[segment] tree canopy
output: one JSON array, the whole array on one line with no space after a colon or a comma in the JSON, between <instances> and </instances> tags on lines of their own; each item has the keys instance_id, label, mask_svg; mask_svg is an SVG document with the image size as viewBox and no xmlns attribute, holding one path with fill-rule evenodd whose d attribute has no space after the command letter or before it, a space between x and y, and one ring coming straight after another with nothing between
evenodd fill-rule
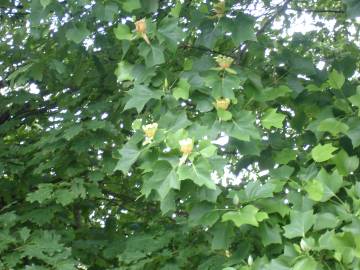
<instances>
[{"instance_id":1,"label":"tree canopy","mask_svg":"<svg viewBox=\"0 0 360 270\"><path fill-rule=\"evenodd\" d=\"M356 0L98 0L0 0L0 269L53 270L144 269L148 270L185 269L214 270L360 270L360 192L359 169L360 141L359 30L360 2Z\"/></svg>"}]
</instances>

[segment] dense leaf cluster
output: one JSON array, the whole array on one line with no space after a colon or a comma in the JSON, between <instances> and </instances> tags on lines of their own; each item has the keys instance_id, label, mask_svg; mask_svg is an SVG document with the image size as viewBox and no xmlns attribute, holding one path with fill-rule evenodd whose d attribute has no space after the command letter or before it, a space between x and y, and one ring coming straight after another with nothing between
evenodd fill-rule
<instances>
[{"instance_id":1,"label":"dense leaf cluster","mask_svg":"<svg viewBox=\"0 0 360 270\"><path fill-rule=\"evenodd\" d=\"M0 269L18 269L37 270L108 269L291 270L329 270L360 269L360 187L359 176L360 134L360 88L358 84L360 3L356 0L311 0L307 1L235 0L216 1L184 0L106 0L102 1L0 0ZM313 29L294 29L293 23L304 17L313 21Z\"/></svg>"}]
</instances>

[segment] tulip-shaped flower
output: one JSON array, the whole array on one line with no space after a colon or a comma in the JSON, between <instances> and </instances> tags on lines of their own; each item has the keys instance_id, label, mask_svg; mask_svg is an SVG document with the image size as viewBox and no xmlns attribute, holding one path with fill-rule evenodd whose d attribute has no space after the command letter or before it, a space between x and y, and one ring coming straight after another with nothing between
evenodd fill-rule
<instances>
[{"instance_id":1,"label":"tulip-shaped flower","mask_svg":"<svg viewBox=\"0 0 360 270\"><path fill-rule=\"evenodd\" d=\"M142 126L142 128L145 134L145 142L144 140L143 145L145 145L151 143L156 133L158 126L158 124L157 123L154 123L150 124Z\"/></svg>"},{"instance_id":2,"label":"tulip-shaped flower","mask_svg":"<svg viewBox=\"0 0 360 270\"><path fill-rule=\"evenodd\" d=\"M180 164L184 164L188 157L191 153L193 149L194 144L192 139L190 138L185 138L187 139L180 140L179 143L180 147L180 151L181 151L183 155L182 156L180 159Z\"/></svg>"},{"instance_id":3,"label":"tulip-shaped flower","mask_svg":"<svg viewBox=\"0 0 360 270\"><path fill-rule=\"evenodd\" d=\"M138 34L144 39L146 43L150 45L150 42L146 32L147 30L146 22L144 18L135 22L135 29Z\"/></svg>"},{"instance_id":4,"label":"tulip-shaped flower","mask_svg":"<svg viewBox=\"0 0 360 270\"><path fill-rule=\"evenodd\" d=\"M219 98L221 99L217 99L215 105L216 108L218 109L227 110L230 104L230 99L226 98Z\"/></svg>"}]
</instances>

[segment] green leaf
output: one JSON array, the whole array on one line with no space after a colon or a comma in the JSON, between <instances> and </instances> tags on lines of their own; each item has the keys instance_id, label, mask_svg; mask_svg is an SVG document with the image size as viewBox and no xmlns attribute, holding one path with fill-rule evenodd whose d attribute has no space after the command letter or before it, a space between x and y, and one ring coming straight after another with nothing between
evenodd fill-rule
<instances>
[{"instance_id":1,"label":"green leaf","mask_svg":"<svg viewBox=\"0 0 360 270\"><path fill-rule=\"evenodd\" d=\"M293 150L294 149L284 148L286 149L282 149L280 152L276 152L274 158L275 161L280 164L286 164L293 160L297 159L296 158L297 151Z\"/></svg>"},{"instance_id":2,"label":"green leaf","mask_svg":"<svg viewBox=\"0 0 360 270\"><path fill-rule=\"evenodd\" d=\"M172 189L180 190L180 182L170 163L166 161L160 161L162 160L156 162L153 168L153 174L150 178L145 181L143 188L143 193L147 197L152 189L156 190L160 196L161 200L164 200L165 198Z\"/></svg>"},{"instance_id":3,"label":"green leaf","mask_svg":"<svg viewBox=\"0 0 360 270\"><path fill-rule=\"evenodd\" d=\"M267 214L264 212L259 212L259 209L252 205L248 205L243 208L242 208L238 211L231 211L227 212L222 216L222 220L223 222L228 221L232 221L238 228L242 225L246 224L258 227L259 223L260 222L265 219L268 218Z\"/></svg>"},{"instance_id":4,"label":"green leaf","mask_svg":"<svg viewBox=\"0 0 360 270\"><path fill-rule=\"evenodd\" d=\"M151 67L165 63L165 58L163 52L163 48L162 48L158 45L155 44L150 46L145 43L142 43L142 45L138 47L140 51L139 54L144 57L146 66L149 67Z\"/></svg>"},{"instance_id":5,"label":"green leaf","mask_svg":"<svg viewBox=\"0 0 360 270\"><path fill-rule=\"evenodd\" d=\"M217 109L217 114L220 120L224 121L228 121L232 119L232 113L226 110L221 109Z\"/></svg>"},{"instance_id":6,"label":"green leaf","mask_svg":"<svg viewBox=\"0 0 360 270\"><path fill-rule=\"evenodd\" d=\"M213 157L216 153L218 149L215 145L211 144L209 144L209 145L203 148L199 151L202 156L206 158L208 158Z\"/></svg>"},{"instance_id":7,"label":"green leaf","mask_svg":"<svg viewBox=\"0 0 360 270\"><path fill-rule=\"evenodd\" d=\"M281 244L282 242L281 233L282 233L280 228L279 225L274 225L276 226L271 227L265 223L261 223L260 228L260 234L261 240L263 244L265 247L272 244Z\"/></svg>"},{"instance_id":8,"label":"green leaf","mask_svg":"<svg viewBox=\"0 0 360 270\"><path fill-rule=\"evenodd\" d=\"M325 229L332 229L336 227L339 223L339 218L337 218L334 214L330 213L318 213L316 216L316 221L314 226L314 230L317 231Z\"/></svg>"},{"instance_id":9,"label":"green leaf","mask_svg":"<svg viewBox=\"0 0 360 270\"><path fill-rule=\"evenodd\" d=\"M52 0L40 0L40 2L43 8L45 8L50 4Z\"/></svg>"},{"instance_id":10,"label":"green leaf","mask_svg":"<svg viewBox=\"0 0 360 270\"><path fill-rule=\"evenodd\" d=\"M206 160L202 158L198 158L197 161L190 165L184 164L179 167L178 172L179 180L183 180L188 179L192 180L196 185L201 186L206 186L207 188L215 190L216 186L214 182L211 177L210 172L211 174L212 170L210 163Z\"/></svg>"},{"instance_id":11,"label":"green leaf","mask_svg":"<svg viewBox=\"0 0 360 270\"><path fill-rule=\"evenodd\" d=\"M360 3L356 0L343 0L343 2L347 4L346 12L349 17L354 19L360 16Z\"/></svg>"},{"instance_id":12,"label":"green leaf","mask_svg":"<svg viewBox=\"0 0 360 270\"><path fill-rule=\"evenodd\" d=\"M332 155L333 152L337 150L337 148L332 146L333 145L329 143L324 145L320 144L318 145L312 149L311 154L312 158L317 162L323 162L328 160L332 158L335 155Z\"/></svg>"},{"instance_id":13,"label":"green leaf","mask_svg":"<svg viewBox=\"0 0 360 270\"><path fill-rule=\"evenodd\" d=\"M303 212L292 210L290 213L290 217L291 221L290 224L286 225L283 227L285 231L284 236L291 239L297 237L305 237L305 235L315 223L316 217L313 213L313 211L311 210Z\"/></svg>"},{"instance_id":14,"label":"green leaf","mask_svg":"<svg viewBox=\"0 0 360 270\"><path fill-rule=\"evenodd\" d=\"M216 99L221 98L225 98L234 99L235 97L234 90L239 88L241 84L241 80L238 76L228 75L223 77L219 77L217 73L211 73L209 76L205 77L205 82L206 86L212 88L212 96Z\"/></svg>"},{"instance_id":15,"label":"green leaf","mask_svg":"<svg viewBox=\"0 0 360 270\"><path fill-rule=\"evenodd\" d=\"M117 163L116 168L115 166L114 171L120 170L125 174L129 171L130 167L135 163L141 152L135 143L131 141L129 141L129 142L125 144L119 152L121 156L121 157Z\"/></svg>"},{"instance_id":16,"label":"green leaf","mask_svg":"<svg viewBox=\"0 0 360 270\"><path fill-rule=\"evenodd\" d=\"M346 176L353 172L358 168L359 164L359 158L356 156L352 156L350 157L347 153L347 152L342 149L333 157L332 161L336 166L337 170L340 174L341 175Z\"/></svg>"},{"instance_id":17,"label":"green leaf","mask_svg":"<svg viewBox=\"0 0 360 270\"><path fill-rule=\"evenodd\" d=\"M139 9L141 8L141 4L140 0L124 0L120 1L122 2L122 8L127 12L133 12L134 10Z\"/></svg>"},{"instance_id":18,"label":"green leaf","mask_svg":"<svg viewBox=\"0 0 360 270\"><path fill-rule=\"evenodd\" d=\"M291 89L289 87L282 85L281 86L274 88L271 87L263 89L260 93L256 94L255 99L256 100L262 102L270 101L286 95L289 93L291 93Z\"/></svg>"},{"instance_id":19,"label":"green leaf","mask_svg":"<svg viewBox=\"0 0 360 270\"><path fill-rule=\"evenodd\" d=\"M317 270L318 268L318 264L315 260L314 258L310 257L306 257L296 262L293 268L293 270Z\"/></svg>"},{"instance_id":20,"label":"green leaf","mask_svg":"<svg viewBox=\"0 0 360 270\"><path fill-rule=\"evenodd\" d=\"M276 112L277 110L273 108L271 108L266 111L261 120L262 125L266 128L269 129L272 127L278 128L282 128L283 126L283 122L286 117L284 114L278 113Z\"/></svg>"},{"instance_id":21,"label":"green leaf","mask_svg":"<svg viewBox=\"0 0 360 270\"><path fill-rule=\"evenodd\" d=\"M114 29L114 33L117 39L122 40L131 40L132 38L132 34L129 27L125 24L120 24L115 28Z\"/></svg>"},{"instance_id":22,"label":"green leaf","mask_svg":"<svg viewBox=\"0 0 360 270\"><path fill-rule=\"evenodd\" d=\"M68 29L66 32L66 38L70 41L72 41L78 44L82 42L86 37L90 35L90 32L83 23L80 26Z\"/></svg>"},{"instance_id":23,"label":"green leaf","mask_svg":"<svg viewBox=\"0 0 360 270\"><path fill-rule=\"evenodd\" d=\"M359 117L360 115L360 87L357 87L357 89L356 94L348 98L348 99L351 103L351 104L359 109L358 112Z\"/></svg>"},{"instance_id":24,"label":"green leaf","mask_svg":"<svg viewBox=\"0 0 360 270\"><path fill-rule=\"evenodd\" d=\"M341 89L345 81L345 78L343 74L339 72L334 69L329 75L329 80L328 80L330 87L334 88L335 89Z\"/></svg>"},{"instance_id":25,"label":"green leaf","mask_svg":"<svg viewBox=\"0 0 360 270\"><path fill-rule=\"evenodd\" d=\"M52 184L39 184L37 190L28 194L26 198L26 200L32 203L37 201L38 202L41 204L47 200L52 198L53 191L54 185Z\"/></svg>"},{"instance_id":26,"label":"green leaf","mask_svg":"<svg viewBox=\"0 0 360 270\"><path fill-rule=\"evenodd\" d=\"M242 111L240 110L232 113L232 121L228 122L223 122L221 126L221 130L224 130L226 134L227 134L231 137L235 138L242 141L250 141L250 138L255 139L259 139L260 135L258 129L254 126L255 120L255 118L250 111Z\"/></svg>"},{"instance_id":27,"label":"green leaf","mask_svg":"<svg viewBox=\"0 0 360 270\"><path fill-rule=\"evenodd\" d=\"M139 114L140 113L144 107L147 102L152 99L160 99L162 95L161 91L156 90L152 90L147 87L144 85L135 85L132 90L131 89L128 93L130 97L124 108L124 111L129 109L132 108L136 108Z\"/></svg>"},{"instance_id":28,"label":"green leaf","mask_svg":"<svg viewBox=\"0 0 360 270\"><path fill-rule=\"evenodd\" d=\"M349 124L350 129L346 132L346 134L351 140L352 144L354 148L358 147L360 144L360 121L356 119L352 119L352 120Z\"/></svg>"},{"instance_id":29,"label":"green leaf","mask_svg":"<svg viewBox=\"0 0 360 270\"><path fill-rule=\"evenodd\" d=\"M178 25L179 20L176 18L172 18L166 17L166 18L162 20L157 31L157 35L161 43L163 43L173 51L175 51L178 45L182 40L185 36L185 34L182 30Z\"/></svg>"},{"instance_id":30,"label":"green leaf","mask_svg":"<svg viewBox=\"0 0 360 270\"><path fill-rule=\"evenodd\" d=\"M331 174L327 173L325 169L322 168L316 177L315 180L320 182L322 184L323 188L323 195L320 201L324 202L328 200L336 194L342 186L343 182L343 179L341 175L340 176L337 170L336 170Z\"/></svg>"},{"instance_id":31,"label":"green leaf","mask_svg":"<svg viewBox=\"0 0 360 270\"><path fill-rule=\"evenodd\" d=\"M99 4L95 5L95 9L94 9L97 19L110 22L114 19L114 17L118 12L118 8L117 4L113 3L108 3L110 4L102 5L101 3L97 3Z\"/></svg>"},{"instance_id":32,"label":"green leaf","mask_svg":"<svg viewBox=\"0 0 360 270\"><path fill-rule=\"evenodd\" d=\"M177 85L177 87L175 87L173 91L173 95L177 100L181 98L184 99L188 99L189 97L190 85L186 79L180 79Z\"/></svg>"},{"instance_id":33,"label":"green leaf","mask_svg":"<svg viewBox=\"0 0 360 270\"><path fill-rule=\"evenodd\" d=\"M164 215L170 212L172 212L176 210L175 193L172 191L174 190L170 190L166 196L160 201L160 207L161 211L163 214Z\"/></svg>"},{"instance_id":34,"label":"green leaf","mask_svg":"<svg viewBox=\"0 0 360 270\"><path fill-rule=\"evenodd\" d=\"M219 218L219 215L217 211L214 211L214 208L212 204L206 202L202 202L194 205L191 209L189 213L189 222L190 226L199 226L199 225L211 227L216 223Z\"/></svg>"},{"instance_id":35,"label":"green leaf","mask_svg":"<svg viewBox=\"0 0 360 270\"><path fill-rule=\"evenodd\" d=\"M240 203L245 203L257 200L266 198L273 197L273 192L275 188L275 185L268 183L263 184L262 182L258 180L256 181L251 181L247 183L244 189L239 191L235 194L239 197Z\"/></svg>"},{"instance_id":36,"label":"green leaf","mask_svg":"<svg viewBox=\"0 0 360 270\"><path fill-rule=\"evenodd\" d=\"M179 130L187 127L191 125L193 123L188 120L186 112L183 111L179 112L174 112L168 111L166 114L162 115L159 121L159 126L163 127L164 128L170 133L174 133ZM175 142L177 147L178 142L179 141Z\"/></svg>"},{"instance_id":37,"label":"green leaf","mask_svg":"<svg viewBox=\"0 0 360 270\"><path fill-rule=\"evenodd\" d=\"M305 190L308 192L309 198L315 201L320 201L322 198L324 194L324 189L322 183L321 183L315 179L308 182L305 187Z\"/></svg>"},{"instance_id":38,"label":"green leaf","mask_svg":"<svg viewBox=\"0 0 360 270\"><path fill-rule=\"evenodd\" d=\"M241 13L234 19L236 20L231 20L230 24L232 34L231 36L236 46L238 46L245 41L250 40L256 40L254 25L255 23L254 19L252 17L242 13Z\"/></svg>"},{"instance_id":39,"label":"green leaf","mask_svg":"<svg viewBox=\"0 0 360 270\"><path fill-rule=\"evenodd\" d=\"M69 141L76 136L83 130L81 125L74 125L64 131L64 138Z\"/></svg>"},{"instance_id":40,"label":"green leaf","mask_svg":"<svg viewBox=\"0 0 360 270\"><path fill-rule=\"evenodd\" d=\"M134 67L133 65L126 62L126 61L123 61L119 62L117 67L115 71L115 74L117 78L117 81L120 82L128 80L132 81L134 78L132 72Z\"/></svg>"},{"instance_id":41,"label":"green leaf","mask_svg":"<svg viewBox=\"0 0 360 270\"><path fill-rule=\"evenodd\" d=\"M317 129L322 132L328 132L335 136L340 133L345 133L349 130L349 126L339 121L334 118L327 118L329 119L322 120L319 125Z\"/></svg>"},{"instance_id":42,"label":"green leaf","mask_svg":"<svg viewBox=\"0 0 360 270\"><path fill-rule=\"evenodd\" d=\"M234 234L233 226L229 223L219 223L214 226L214 228L212 232L213 238L211 244L211 249L214 250L226 250L234 240Z\"/></svg>"}]
</instances>

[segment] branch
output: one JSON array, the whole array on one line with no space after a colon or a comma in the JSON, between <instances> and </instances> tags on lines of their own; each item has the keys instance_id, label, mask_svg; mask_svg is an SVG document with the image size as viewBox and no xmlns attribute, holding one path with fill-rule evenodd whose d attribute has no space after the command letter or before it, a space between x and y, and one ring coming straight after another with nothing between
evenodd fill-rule
<instances>
[{"instance_id":1,"label":"branch","mask_svg":"<svg viewBox=\"0 0 360 270\"><path fill-rule=\"evenodd\" d=\"M234 57L233 55L218 51L214 50L204 47L193 46L186 44L181 45L182 48L187 49L194 49L207 52L210 53L220 55L224 55L230 57Z\"/></svg>"},{"instance_id":2,"label":"branch","mask_svg":"<svg viewBox=\"0 0 360 270\"><path fill-rule=\"evenodd\" d=\"M279 5L276 11L265 23L259 30L256 34L256 37L258 37L264 33L267 28L271 25L276 18L278 16L283 13L286 9L288 5L292 0L286 0L280 7ZM247 48L246 44L240 51L238 59L238 63L240 63L247 49Z\"/></svg>"},{"instance_id":3,"label":"branch","mask_svg":"<svg viewBox=\"0 0 360 270\"><path fill-rule=\"evenodd\" d=\"M259 30L256 35L257 37L264 33L266 29L267 29L269 25L273 23L273 22L276 18L278 16L283 13L286 9L288 5L292 0L286 0L282 6L278 8L276 12L274 13L272 17L268 18L270 19L265 22L265 23Z\"/></svg>"},{"instance_id":4,"label":"branch","mask_svg":"<svg viewBox=\"0 0 360 270\"><path fill-rule=\"evenodd\" d=\"M340 14L345 13L345 10L327 10L323 9L325 10L319 9L303 9L297 8L295 9L289 9L289 10L301 12L306 12L323 13L336 13Z\"/></svg>"}]
</instances>

